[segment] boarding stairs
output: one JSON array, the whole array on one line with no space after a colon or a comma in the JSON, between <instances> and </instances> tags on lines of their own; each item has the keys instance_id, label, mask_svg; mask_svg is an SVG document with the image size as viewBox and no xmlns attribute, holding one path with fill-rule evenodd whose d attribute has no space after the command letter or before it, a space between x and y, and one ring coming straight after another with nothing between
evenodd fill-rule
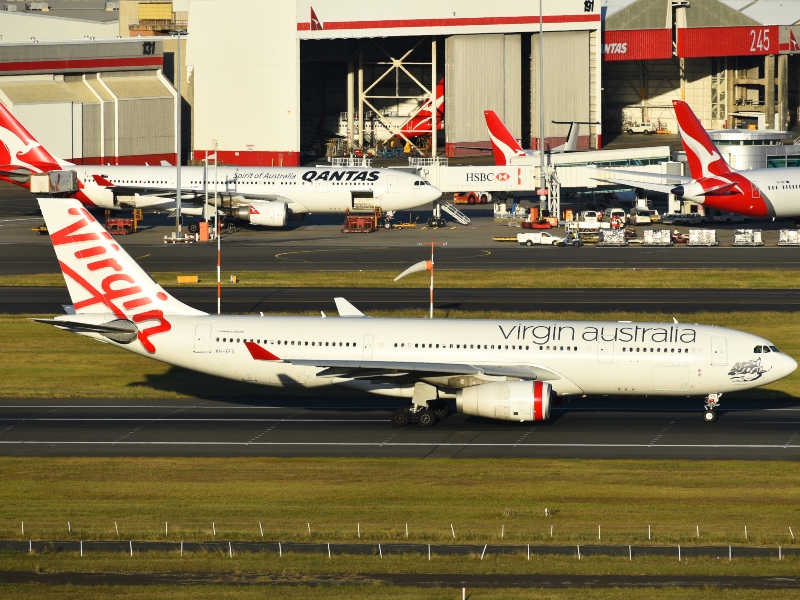
<instances>
[{"instance_id":1,"label":"boarding stairs","mask_svg":"<svg viewBox=\"0 0 800 600\"><path fill-rule=\"evenodd\" d=\"M445 202L440 202L441 209L453 217L457 221L463 225L470 225L470 219L463 212L456 208L453 204Z\"/></svg>"}]
</instances>

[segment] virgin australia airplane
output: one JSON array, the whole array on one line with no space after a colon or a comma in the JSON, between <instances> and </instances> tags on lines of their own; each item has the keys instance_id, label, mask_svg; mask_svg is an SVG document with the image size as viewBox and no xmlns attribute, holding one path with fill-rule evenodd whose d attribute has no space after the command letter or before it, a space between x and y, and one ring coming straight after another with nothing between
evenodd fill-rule
<instances>
[{"instance_id":1,"label":"virgin australia airplane","mask_svg":"<svg viewBox=\"0 0 800 600\"><path fill-rule=\"evenodd\" d=\"M336 299L340 318L210 315L183 304L153 281L76 199L51 198L39 201L73 304L69 314L39 321L172 365L212 375L277 387L314 387L339 386L410 399L408 407L396 411L391 419L399 427L412 421L428 427L447 414L453 398L460 413L509 421L541 421L549 418L552 400L556 395L605 394L679 396L705 396L705 421L712 421L722 393L750 389L779 380L796 370L797 363L764 338L736 330L693 324L665 323L367 318L343 298Z\"/></svg>"},{"instance_id":2,"label":"virgin australia airplane","mask_svg":"<svg viewBox=\"0 0 800 600\"><path fill-rule=\"evenodd\" d=\"M309 213L343 213L347 210L380 208L385 212L411 209L437 200L442 193L419 176L397 170L363 167L223 167L212 169L194 166L181 168L182 214L204 215L205 196L221 195L220 211L228 217L264 226L282 227L290 220L299 220ZM41 145L0 102L0 179L29 189L31 174L69 169L77 172L79 190L75 196L85 205L108 209L137 209L171 211L176 208L177 168L173 166L74 165L56 157Z\"/></svg>"}]
</instances>

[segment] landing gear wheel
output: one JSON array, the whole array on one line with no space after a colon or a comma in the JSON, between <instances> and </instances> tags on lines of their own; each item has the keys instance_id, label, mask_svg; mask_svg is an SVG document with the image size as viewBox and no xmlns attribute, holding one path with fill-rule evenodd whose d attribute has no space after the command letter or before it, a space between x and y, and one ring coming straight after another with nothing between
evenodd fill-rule
<instances>
[{"instance_id":1,"label":"landing gear wheel","mask_svg":"<svg viewBox=\"0 0 800 600\"><path fill-rule=\"evenodd\" d=\"M449 403L442 401L438 401L432 404L431 408L434 414L437 419L443 419L449 416L450 410Z\"/></svg>"},{"instance_id":2,"label":"landing gear wheel","mask_svg":"<svg viewBox=\"0 0 800 600\"><path fill-rule=\"evenodd\" d=\"M405 427L409 422L409 414L407 409L397 409L392 415L392 424L396 427Z\"/></svg>"},{"instance_id":3,"label":"landing gear wheel","mask_svg":"<svg viewBox=\"0 0 800 600\"><path fill-rule=\"evenodd\" d=\"M420 426L425 427L431 427L435 424L436 420L434 412L427 408L423 408L417 412L417 420Z\"/></svg>"},{"instance_id":4,"label":"landing gear wheel","mask_svg":"<svg viewBox=\"0 0 800 600\"><path fill-rule=\"evenodd\" d=\"M715 421L717 417L716 418L716 413L712 410L706 410L704 414L704 422L709 423L711 423Z\"/></svg>"}]
</instances>

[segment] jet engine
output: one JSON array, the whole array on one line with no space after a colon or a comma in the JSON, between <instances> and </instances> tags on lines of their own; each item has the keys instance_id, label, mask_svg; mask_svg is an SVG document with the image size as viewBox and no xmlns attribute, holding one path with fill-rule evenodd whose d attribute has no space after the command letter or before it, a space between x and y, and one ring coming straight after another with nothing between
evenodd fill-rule
<instances>
[{"instance_id":1,"label":"jet engine","mask_svg":"<svg viewBox=\"0 0 800 600\"><path fill-rule=\"evenodd\" d=\"M273 227L281 227L286 225L288 214L288 206L285 202L277 201L251 201L248 206L241 206L237 208L232 216L241 220L248 221L252 224Z\"/></svg>"},{"instance_id":2,"label":"jet engine","mask_svg":"<svg viewBox=\"0 0 800 600\"><path fill-rule=\"evenodd\" d=\"M512 381L487 383L459 390L456 395L457 411L469 415L501 420L514 421L540 421L548 419L550 415L551 384L535 381Z\"/></svg>"}]
</instances>

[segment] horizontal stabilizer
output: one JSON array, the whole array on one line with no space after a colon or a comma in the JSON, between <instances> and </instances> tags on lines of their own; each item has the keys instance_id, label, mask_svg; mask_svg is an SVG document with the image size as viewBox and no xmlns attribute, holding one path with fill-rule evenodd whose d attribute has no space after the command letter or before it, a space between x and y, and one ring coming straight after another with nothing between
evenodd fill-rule
<instances>
[{"instance_id":1,"label":"horizontal stabilizer","mask_svg":"<svg viewBox=\"0 0 800 600\"><path fill-rule=\"evenodd\" d=\"M36 318L30 319L36 322L52 325L69 331L75 333L95 333L100 334L114 341L125 344L130 343L136 339L139 331L133 322L123 319L119 319L103 323L94 323L82 321L75 315L76 318L68 320L61 318L50 319Z\"/></svg>"}]
</instances>

